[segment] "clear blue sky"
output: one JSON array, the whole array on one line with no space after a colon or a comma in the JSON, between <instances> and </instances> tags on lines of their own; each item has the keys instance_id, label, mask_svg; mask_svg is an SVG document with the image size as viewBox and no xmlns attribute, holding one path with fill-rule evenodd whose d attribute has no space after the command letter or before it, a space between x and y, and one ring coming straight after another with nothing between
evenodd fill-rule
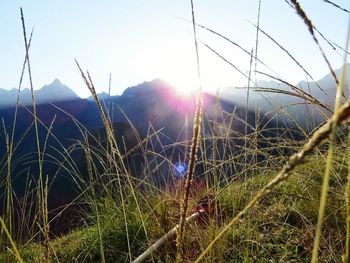
<instances>
[{"instance_id":1,"label":"clear blue sky","mask_svg":"<svg viewBox=\"0 0 350 263\"><path fill-rule=\"evenodd\" d=\"M126 0L122 1L110 0L38 1L0 0L0 88L10 88L17 87L25 53L22 34L19 7L23 7L28 32L35 25L34 35L30 53L35 90L57 78L70 87L79 95L85 97L89 95L82 81L74 62L75 57L84 69L89 69L98 91L107 91L109 73L112 72L112 94L119 94L127 87L159 77L163 78L177 85L187 87L196 84L195 56L191 24L185 21L191 19L190 0ZM262 0L260 27L270 34L292 53L317 80L327 73L327 68L301 19L295 13L283 0ZM194 0L197 22L213 29L242 45L246 49L251 50L255 44L255 29L249 22L256 23L257 17L258 0ZM347 32L348 14L333 7L321 0L305 0L300 2L316 27L328 38L344 47ZM213 90L227 86L245 85L247 80L207 49L200 45L200 58L203 84L206 89ZM264 36L260 35L258 57L267 64L283 78L294 83L305 78L305 74L286 55ZM249 57L236 48L210 33L198 29L199 38L221 53L244 72L249 70ZM343 57L335 52L320 38L322 44L334 68L340 67ZM348 10L350 2L343 0L332 0ZM262 66L258 66L259 70L271 73ZM28 77L25 78L24 87L28 87Z\"/></svg>"}]
</instances>

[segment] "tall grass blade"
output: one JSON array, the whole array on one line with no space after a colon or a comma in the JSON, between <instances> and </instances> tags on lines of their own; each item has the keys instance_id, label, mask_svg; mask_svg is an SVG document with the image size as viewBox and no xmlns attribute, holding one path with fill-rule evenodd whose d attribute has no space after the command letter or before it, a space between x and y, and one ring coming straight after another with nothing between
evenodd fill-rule
<instances>
[{"instance_id":1,"label":"tall grass blade","mask_svg":"<svg viewBox=\"0 0 350 263\"><path fill-rule=\"evenodd\" d=\"M254 66L255 78L255 82L257 82L257 77L256 73L257 71L258 53L259 36L260 20L261 8L261 4L262 0L259 0L258 8L257 19L257 23L256 28L257 28L256 32L255 43L255 62Z\"/></svg>"},{"instance_id":2,"label":"tall grass blade","mask_svg":"<svg viewBox=\"0 0 350 263\"><path fill-rule=\"evenodd\" d=\"M346 212L346 233L345 248L344 263L349 263L350 261L350 150L349 152L350 146L350 133L348 130L348 169L347 182L345 192Z\"/></svg>"},{"instance_id":3,"label":"tall grass blade","mask_svg":"<svg viewBox=\"0 0 350 263\"><path fill-rule=\"evenodd\" d=\"M320 202L318 218L317 226L315 235L314 244L311 263L316 263L318 260L318 253L319 249L322 230L326 205L329 186L330 175L332 166L333 156L335 147L336 139L336 135L337 125L335 121L332 125L330 139L330 144L327 157L326 166L323 182L321 195ZM334 116L336 117L339 110L341 97L343 93L343 86L345 81L347 65L347 52L344 56L344 61L341 78L340 82L338 83L335 101L334 110ZM349 22L348 31L346 46L347 50L349 49L350 31L350 24Z\"/></svg>"},{"instance_id":4,"label":"tall grass blade","mask_svg":"<svg viewBox=\"0 0 350 263\"><path fill-rule=\"evenodd\" d=\"M322 56L328 67L337 85L339 85L339 81L327 57L324 51L314 33L314 29L313 25L311 21L306 14L297 0L290 0L294 7L298 15L302 18L304 22L307 26L310 33L314 41L318 47L320 51Z\"/></svg>"},{"instance_id":5,"label":"tall grass blade","mask_svg":"<svg viewBox=\"0 0 350 263\"><path fill-rule=\"evenodd\" d=\"M177 247L176 258L176 262L180 262L182 259L182 250L184 234L184 230L186 221L186 215L188 207L188 201L192 180L194 176L195 167L197 156L196 156L200 141L201 130L201 118L203 103L201 92L202 92L201 81L200 67L198 46L195 17L194 10L193 0L191 0L192 22L193 28L195 49L196 55L197 68L197 72L199 84L199 88L196 101L196 106L194 120L192 141L188 168L188 172L185 183L185 190L181 201L180 208L180 218L179 227L177 231L176 245Z\"/></svg>"},{"instance_id":6,"label":"tall grass blade","mask_svg":"<svg viewBox=\"0 0 350 263\"><path fill-rule=\"evenodd\" d=\"M38 193L38 205L39 215L40 215L39 219L44 226L44 229L46 229L46 225L47 223L45 219L46 218L45 207L46 206L45 201L44 195L43 174L43 164L41 158L41 151L39 133L38 121L36 105L33 83L32 78L31 67L29 55L29 49L26 32L25 22L22 8L20 8L23 33L25 47L28 72L30 84L31 97L32 101L33 112L35 132L36 146L37 146L38 164L39 171L38 180L38 187L37 185L38 190L37 195Z\"/></svg>"}]
</instances>

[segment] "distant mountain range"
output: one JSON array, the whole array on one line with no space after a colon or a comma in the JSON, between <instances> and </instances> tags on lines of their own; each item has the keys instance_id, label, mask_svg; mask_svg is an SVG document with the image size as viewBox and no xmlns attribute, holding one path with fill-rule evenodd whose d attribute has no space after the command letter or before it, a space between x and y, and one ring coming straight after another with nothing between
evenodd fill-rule
<instances>
[{"instance_id":1,"label":"distant mountain range","mask_svg":"<svg viewBox=\"0 0 350 263\"><path fill-rule=\"evenodd\" d=\"M292 91L292 89L286 84L273 80L268 81L262 80L257 82L257 87L251 87L250 91L249 108L251 109L256 106L265 112L282 107L287 107L292 104L299 104L303 101L302 99L286 95L274 93L256 92L254 90L263 88L276 89L282 91ZM336 84L331 74L329 74L316 81L301 81L295 85L313 96L331 109L333 104L336 90ZM36 104L41 104L81 99L74 91L57 79L55 79L52 83L44 86L40 89L34 91ZM228 87L220 91L219 96L222 99L246 108L246 103L247 89L243 87L239 89L232 87ZM0 89L0 108L5 108L15 106L18 95L18 90L14 88L10 90ZM26 88L21 91L19 103L22 105L27 106L32 104L32 99L30 89ZM107 92L103 92L97 95L101 99L106 100L120 96L110 96ZM350 79L350 64L348 64L348 73L345 78L345 88ZM334 70L339 80L341 76L342 68ZM128 88L122 97L126 99ZM92 96L86 98L90 101L94 100ZM168 82L167 86L171 86ZM348 89L344 89L346 93Z\"/></svg>"},{"instance_id":2,"label":"distant mountain range","mask_svg":"<svg viewBox=\"0 0 350 263\"><path fill-rule=\"evenodd\" d=\"M112 97L108 94L109 93L103 92L98 94L98 98L101 100L105 100L110 98ZM94 99L92 95L87 98L89 101L94 101ZM119 97L117 96L112 96L115 97Z\"/></svg>"},{"instance_id":3,"label":"distant mountain range","mask_svg":"<svg viewBox=\"0 0 350 263\"><path fill-rule=\"evenodd\" d=\"M131 121L145 136L147 134L150 122L157 129L165 128L166 132L173 134L169 138L176 140L182 137L175 137L182 131L185 113L189 119L193 117L194 101L188 98L183 98L175 93L172 85L160 79L156 79L150 82L145 82L134 87L129 87L119 96L111 96L105 92L98 95L104 101L112 121L118 123ZM70 139L69 132L75 140L79 131L72 129L65 129L74 123L70 117L58 109L61 108L81 122L90 130L95 130L101 127L101 121L93 98L82 99L68 87L56 79L51 83L34 92L39 116L45 125L49 125L56 115L54 126L58 131L58 137ZM256 108L261 110L260 116L266 115L266 119L282 120L285 125L293 125L294 121L305 128L312 129L328 117L331 113L317 106L306 104L304 99L282 94L255 92L253 87L250 92L248 107L250 114L254 115ZM297 86L314 96L331 110L336 89L336 85L330 73L316 82L299 82ZM219 95L222 111L230 112L235 108L243 119L246 106L246 97L247 90L238 90L234 88L225 88ZM13 109L17 99L18 91L14 89L8 91L0 89L0 118L4 118L5 124L10 125L14 113ZM206 102L204 111L209 119L213 116L215 107L216 95L204 94ZM272 88L287 91L293 90L287 85L273 80L271 81L262 81L258 83L259 88ZM33 119L26 109L20 108L18 119L19 127L29 125ZM24 89L20 94L20 105L31 106L31 94L29 89ZM242 123L235 123L235 129L240 131ZM350 80L350 73L345 77L345 84ZM336 74L340 78L342 69L337 69ZM48 104L53 102L56 106ZM25 132L24 128L19 132Z\"/></svg>"},{"instance_id":4,"label":"distant mountain range","mask_svg":"<svg viewBox=\"0 0 350 263\"><path fill-rule=\"evenodd\" d=\"M257 87L250 87L248 107L251 110L258 108L271 116L278 115L281 119L297 121L299 125L305 128L312 128L319 123L324 121L330 116L333 109L337 86L332 74L328 74L318 81L301 81L295 85L297 87L316 98L324 107L317 106L306 101L304 98L283 94L285 92L295 92L289 85L274 80L266 81L258 81ZM220 91L219 97L224 100L233 103L242 107L246 107L247 88L242 88L238 89L233 87L229 87ZM350 78L350 64L347 64L347 73L345 77L344 85L343 89L346 95L348 95L348 85ZM343 68L338 69L334 71L340 81ZM274 89L281 92L263 92L263 90ZM254 90L260 90L258 92Z\"/></svg>"},{"instance_id":5,"label":"distant mountain range","mask_svg":"<svg viewBox=\"0 0 350 263\"><path fill-rule=\"evenodd\" d=\"M56 78L51 84L43 86L41 89L33 91L34 93L36 104L40 104L79 99L79 96L70 89L70 88L63 84ZM12 107L16 104L18 96L18 90L16 89L7 90L3 89L0 89L0 108ZM32 104L32 97L30 89L26 88L28 89L23 89L20 93L19 100L19 104L26 106Z\"/></svg>"}]
</instances>

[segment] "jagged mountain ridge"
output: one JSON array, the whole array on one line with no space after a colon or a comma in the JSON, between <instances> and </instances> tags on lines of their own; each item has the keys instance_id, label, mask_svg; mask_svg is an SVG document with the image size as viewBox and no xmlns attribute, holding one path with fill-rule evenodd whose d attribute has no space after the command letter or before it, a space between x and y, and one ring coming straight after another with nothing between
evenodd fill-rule
<instances>
[{"instance_id":1,"label":"jagged mountain ridge","mask_svg":"<svg viewBox=\"0 0 350 263\"><path fill-rule=\"evenodd\" d=\"M80 99L80 97L72 90L67 86L61 83L61 80L55 79L52 83L44 86L40 89L34 91L34 93L36 104L40 104L71 100ZM17 101L18 93L17 89L6 90L4 89L0 89L0 108L5 108L15 106ZM30 89L27 88L20 91L19 104L26 106L32 104L32 97Z\"/></svg>"},{"instance_id":2,"label":"jagged mountain ridge","mask_svg":"<svg viewBox=\"0 0 350 263\"><path fill-rule=\"evenodd\" d=\"M295 121L305 128L311 128L324 121L329 117L332 111L337 88L336 83L331 73L330 73L316 81L300 81L295 86L303 90L317 99L322 104L329 109L328 110L310 103L305 101L305 99L294 96L283 94L283 92L294 92L290 86L284 83L273 80L265 81L267 80L258 81L257 87L250 87L248 108L253 111L255 107L265 112L269 112L270 116L277 115L286 121ZM221 99L234 103L242 107L246 107L247 89L236 89L232 87L227 88L222 90L219 95ZM349 94L348 89L348 85L350 78L350 74L347 70L343 88L345 95ZM255 91L255 89L261 90L264 89L275 89L280 91L282 93L260 92ZM334 71L340 81L343 67ZM347 68L350 68L350 64L347 64Z\"/></svg>"}]
</instances>

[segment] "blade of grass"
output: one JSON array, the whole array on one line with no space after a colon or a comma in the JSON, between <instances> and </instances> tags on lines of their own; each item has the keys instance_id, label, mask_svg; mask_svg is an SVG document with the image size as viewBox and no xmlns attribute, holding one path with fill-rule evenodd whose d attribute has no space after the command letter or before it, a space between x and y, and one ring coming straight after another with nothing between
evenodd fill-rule
<instances>
[{"instance_id":1,"label":"blade of grass","mask_svg":"<svg viewBox=\"0 0 350 263\"><path fill-rule=\"evenodd\" d=\"M180 206L180 218L179 227L177 231L176 245L177 247L176 258L176 262L182 261L182 250L184 234L184 230L186 221L186 215L188 207L188 199L190 191L192 180L194 176L194 173L197 156L198 147L200 142L201 131L200 133L201 125L201 118L203 103L201 92L202 92L201 81L200 67L198 46L195 17L194 10L193 0L191 0L192 26L193 25L194 40L196 56L197 70L197 75L199 83L199 87L196 102L195 114L194 118L193 133L192 142L191 146L188 172L185 183L185 191L183 195Z\"/></svg>"},{"instance_id":2,"label":"blade of grass","mask_svg":"<svg viewBox=\"0 0 350 263\"><path fill-rule=\"evenodd\" d=\"M0 215L0 220L1 228L4 230L7 237L12 247L14 256L15 256L18 262L23 263L25 263L20 255L16 245L14 241L11 236L11 235L8 231L2 217Z\"/></svg>"},{"instance_id":3,"label":"blade of grass","mask_svg":"<svg viewBox=\"0 0 350 263\"><path fill-rule=\"evenodd\" d=\"M308 17L297 0L291 0L289 1L293 4L294 8L299 16L303 19L304 23L307 25L309 32L311 35L314 41L318 47L320 51L322 56L328 67L337 85L339 85L339 81L327 57L324 51L314 33L313 25L311 20Z\"/></svg>"},{"instance_id":4,"label":"blade of grass","mask_svg":"<svg viewBox=\"0 0 350 263\"><path fill-rule=\"evenodd\" d=\"M257 71L258 53L259 35L260 22L261 6L261 0L259 0L258 9L257 19L257 23L256 28L257 28L256 32L255 43L255 63L254 67L255 77L255 82L257 82L257 77L256 73ZM253 51L252 52L253 54Z\"/></svg>"},{"instance_id":5,"label":"blade of grass","mask_svg":"<svg viewBox=\"0 0 350 263\"><path fill-rule=\"evenodd\" d=\"M31 95L33 111L34 121L35 133L35 137L37 149L38 161L39 174L38 183L38 209L40 216L39 218L42 222L45 229L48 222L46 222L45 207L46 206L45 201L44 195L43 174L43 164L41 158L41 151L39 133L37 112L33 85L31 69L29 54L29 48L27 39L25 23L24 16L22 8L20 8L23 34L24 41L26 54L26 58L28 67L28 71L30 84Z\"/></svg>"},{"instance_id":6,"label":"blade of grass","mask_svg":"<svg viewBox=\"0 0 350 263\"><path fill-rule=\"evenodd\" d=\"M327 0L323 0L324 2L329 4L347 13L349 13L349 10L346 9L331 1Z\"/></svg>"},{"instance_id":7,"label":"blade of grass","mask_svg":"<svg viewBox=\"0 0 350 263\"><path fill-rule=\"evenodd\" d=\"M347 182L345 191L346 211L346 235L345 248L344 263L348 263L350 259L350 149L350 133L348 129L348 169Z\"/></svg>"},{"instance_id":8,"label":"blade of grass","mask_svg":"<svg viewBox=\"0 0 350 263\"><path fill-rule=\"evenodd\" d=\"M311 78L322 92L326 94L324 90L318 84L311 75L299 61L284 47L279 43L269 34L260 28L253 24L252 25L257 28L257 30L264 34L267 37L275 44L292 59L297 65L300 69L304 71L305 74Z\"/></svg>"},{"instance_id":9,"label":"blade of grass","mask_svg":"<svg viewBox=\"0 0 350 263\"><path fill-rule=\"evenodd\" d=\"M320 242L324 217L325 209L326 207L329 184L330 175L332 167L333 157L335 146L336 140L337 120L332 124L330 140L330 144L328 152L326 164L326 168L323 181L319 210L317 226L315 235L314 244L311 262L316 263L318 260L318 253ZM345 81L346 74L347 56L347 51L344 55L344 60L341 78L340 82L338 84L334 108L334 113L338 112L340 105L341 96L343 93L343 85ZM350 19L349 21L348 32L347 36L346 45L346 49L349 50L350 30ZM334 114L335 118L338 114Z\"/></svg>"}]
</instances>

